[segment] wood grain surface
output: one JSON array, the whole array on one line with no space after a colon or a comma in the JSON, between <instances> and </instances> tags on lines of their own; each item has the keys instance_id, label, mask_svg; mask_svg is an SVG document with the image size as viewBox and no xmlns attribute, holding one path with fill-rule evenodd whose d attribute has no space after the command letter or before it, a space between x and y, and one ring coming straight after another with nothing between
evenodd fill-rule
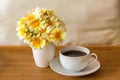
<instances>
[{"instance_id":1,"label":"wood grain surface","mask_svg":"<svg viewBox=\"0 0 120 80\"><path fill-rule=\"evenodd\" d=\"M31 48L27 46L0 46L0 80L120 80L120 46L116 46L100 45L94 45L92 46L88 45L84 47L88 47L91 51L92 52L96 53L98 56L98 60L99 60L101 64L101 68L96 72L92 74L86 76L80 77L70 77L61 75L53 71L48 67L49 68L42 68L36 67L36 66L33 59ZM56 47L56 58L58 55L58 50L65 46L60 46Z\"/></svg>"}]
</instances>

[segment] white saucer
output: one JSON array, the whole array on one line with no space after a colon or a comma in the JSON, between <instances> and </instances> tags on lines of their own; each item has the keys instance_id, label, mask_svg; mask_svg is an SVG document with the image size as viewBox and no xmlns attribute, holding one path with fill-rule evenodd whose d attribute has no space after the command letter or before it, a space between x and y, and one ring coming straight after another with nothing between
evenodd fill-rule
<instances>
[{"instance_id":1,"label":"white saucer","mask_svg":"<svg viewBox=\"0 0 120 80\"><path fill-rule=\"evenodd\" d=\"M74 72L64 69L60 63L58 56L57 58L53 59L50 63L50 68L54 71L62 75L69 76L83 76L88 75L95 72L100 68L100 64L98 60L97 60L93 63L89 65L83 70L78 72ZM90 58L93 59L95 58Z\"/></svg>"}]
</instances>

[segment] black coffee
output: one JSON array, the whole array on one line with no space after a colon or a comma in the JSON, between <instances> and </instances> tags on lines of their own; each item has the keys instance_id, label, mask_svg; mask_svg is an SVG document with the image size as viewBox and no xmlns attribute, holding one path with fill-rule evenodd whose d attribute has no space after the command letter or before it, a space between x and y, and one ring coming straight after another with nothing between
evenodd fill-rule
<instances>
[{"instance_id":1,"label":"black coffee","mask_svg":"<svg viewBox=\"0 0 120 80\"><path fill-rule=\"evenodd\" d=\"M63 53L63 55L73 57L83 56L87 54L86 53L81 51L71 50L72 51L67 51Z\"/></svg>"}]
</instances>

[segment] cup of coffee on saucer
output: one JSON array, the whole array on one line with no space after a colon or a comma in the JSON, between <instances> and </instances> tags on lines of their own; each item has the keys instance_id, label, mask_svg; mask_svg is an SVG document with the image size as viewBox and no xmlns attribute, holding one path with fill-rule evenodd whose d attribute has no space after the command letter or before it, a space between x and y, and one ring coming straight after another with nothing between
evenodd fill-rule
<instances>
[{"instance_id":1,"label":"cup of coffee on saucer","mask_svg":"<svg viewBox=\"0 0 120 80\"><path fill-rule=\"evenodd\" d=\"M59 52L59 56L60 62L64 69L65 68L67 70L74 71L74 72L83 70L84 69L89 65L93 63L97 60L97 55L95 53L91 53L89 49L85 47L79 46L70 46L62 48ZM92 60L91 62L91 58L95 58Z\"/></svg>"}]
</instances>

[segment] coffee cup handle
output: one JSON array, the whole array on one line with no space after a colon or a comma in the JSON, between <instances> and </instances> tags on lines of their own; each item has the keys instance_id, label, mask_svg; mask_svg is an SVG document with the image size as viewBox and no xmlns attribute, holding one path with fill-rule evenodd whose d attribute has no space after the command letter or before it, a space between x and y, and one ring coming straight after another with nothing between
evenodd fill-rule
<instances>
[{"instance_id":1,"label":"coffee cup handle","mask_svg":"<svg viewBox=\"0 0 120 80\"><path fill-rule=\"evenodd\" d=\"M97 54L93 53L91 53L90 55L90 59L91 57L95 57L92 61L90 60L89 64L88 62L89 65L93 63L98 59Z\"/></svg>"}]
</instances>

